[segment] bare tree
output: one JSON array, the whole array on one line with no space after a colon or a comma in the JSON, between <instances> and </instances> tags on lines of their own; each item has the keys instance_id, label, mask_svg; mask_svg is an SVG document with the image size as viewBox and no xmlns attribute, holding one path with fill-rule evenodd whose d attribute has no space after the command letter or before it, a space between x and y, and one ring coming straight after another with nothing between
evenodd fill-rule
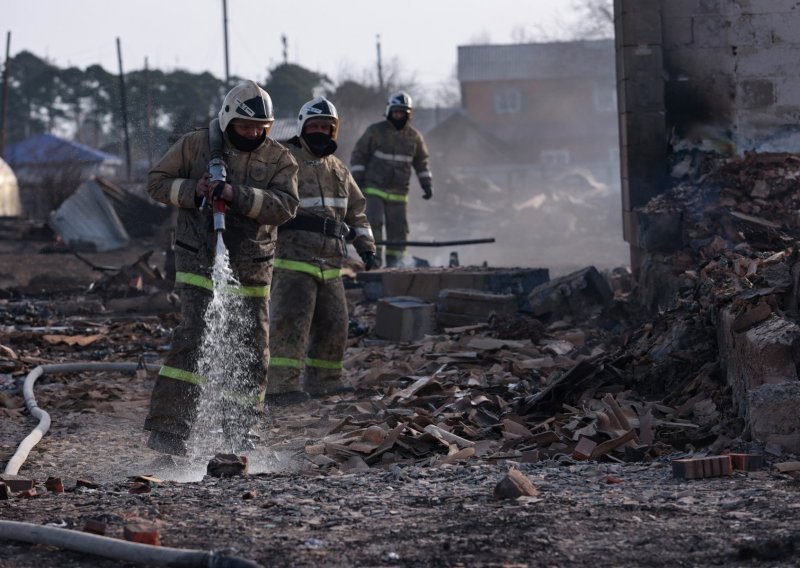
<instances>
[{"instance_id":1,"label":"bare tree","mask_svg":"<svg viewBox=\"0 0 800 568\"><path fill-rule=\"evenodd\" d=\"M573 5L575 10L580 16L580 20L573 31L574 39L603 39L612 38L614 34L614 21L613 0L574 0Z\"/></svg>"}]
</instances>

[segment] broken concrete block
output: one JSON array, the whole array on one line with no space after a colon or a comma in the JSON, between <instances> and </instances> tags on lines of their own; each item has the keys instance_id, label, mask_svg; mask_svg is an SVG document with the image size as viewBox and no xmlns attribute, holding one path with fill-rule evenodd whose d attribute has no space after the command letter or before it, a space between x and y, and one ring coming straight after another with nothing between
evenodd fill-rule
<instances>
[{"instance_id":1,"label":"broken concrete block","mask_svg":"<svg viewBox=\"0 0 800 568\"><path fill-rule=\"evenodd\" d=\"M798 400L800 400L800 381L794 381L775 384L765 384L748 392L746 421L753 439L765 444L775 444L783 453L800 453L800 415L797 411Z\"/></svg>"},{"instance_id":2,"label":"broken concrete block","mask_svg":"<svg viewBox=\"0 0 800 568\"><path fill-rule=\"evenodd\" d=\"M375 322L375 334L382 338L400 342L411 342L419 340L426 334L432 333L434 329L435 306L416 297L401 296L384 298L377 302Z\"/></svg>"},{"instance_id":3,"label":"broken concrete block","mask_svg":"<svg viewBox=\"0 0 800 568\"><path fill-rule=\"evenodd\" d=\"M588 319L592 313L606 305L613 297L610 287L602 275L592 266L583 269L539 285L530 292L528 298L533 316L546 319L561 318L566 315L570 315L578 320Z\"/></svg>"},{"instance_id":4,"label":"broken concrete block","mask_svg":"<svg viewBox=\"0 0 800 568\"><path fill-rule=\"evenodd\" d=\"M717 334L722 362L726 372L727 381L732 390L734 407L739 416L747 416L749 412L747 400L751 391L764 385L788 382L797 383L798 377L796 361L800 360L800 326L774 313L769 314L765 319L743 330L739 333L734 332L738 316L729 308L724 308L721 313Z\"/></svg>"},{"instance_id":5,"label":"broken concrete block","mask_svg":"<svg viewBox=\"0 0 800 568\"><path fill-rule=\"evenodd\" d=\"M498 294L476 290L464 289L443 289L439 293L436 305L437 312L436 314L437 324L441 326L466 325L486 322L491 314L504 315L512 315L517 313L518 305L518 298L512 294Z\"/></svg>"}]
</instances>

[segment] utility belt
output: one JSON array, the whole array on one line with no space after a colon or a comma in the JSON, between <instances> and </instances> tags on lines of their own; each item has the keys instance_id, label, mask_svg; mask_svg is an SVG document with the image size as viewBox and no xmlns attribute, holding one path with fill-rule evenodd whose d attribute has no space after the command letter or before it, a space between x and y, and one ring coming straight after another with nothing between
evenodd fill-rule
<instances>
[{"instance_id":1,"label":"utility belt","mask_svg":"<svg viewBox=\"0 0 800 568\"><path fill-rule=\"evenodd\" d=\"M351 230L349 226L345 223L328 217L321 217L305 215L301 214L279 226L279 231L288 230L301 230L320 233L326 236L339 239L343 239L348 236Z\"/></svg>"}]
</instances>

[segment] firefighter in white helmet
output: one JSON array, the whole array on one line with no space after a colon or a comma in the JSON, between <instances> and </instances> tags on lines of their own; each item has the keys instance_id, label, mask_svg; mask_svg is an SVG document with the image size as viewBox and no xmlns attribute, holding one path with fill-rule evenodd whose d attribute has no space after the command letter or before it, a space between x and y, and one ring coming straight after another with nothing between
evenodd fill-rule
<instances>
[{"instance_id":1,"label":"firefighter in white helmet","mask_svg":"<svg viewBox=\"0 0 800 568\"><path fill-rule=\"evenodd\" d=\"M429 164L429 155L423 135L410 125L413 108L411 97L405 92L401 91L393 94L388 98L384 121L371 124L357 142L351 156L351 173L367 198L367 216L378 240L382 239L385 225L385 240L392 242L406 242L408 233L407 208L410 176L413 168L417 175L425 200L430 199L433 194L432 176ZM400 266L405 255L405 245L386 245L386 266ZM378 264L381 258L380 247L377 253Z\"/></svg>"},{"instance_id":2,"label":"firefighter in white helmet","mask_svg":"<svg viewBox=\"0 0 800 568\"><path fill-rule=\"evenodd\" d=\"M300 203L296 217L279 228L271 302L269 383L266 402L281 405L300 402L311 396L317 397L344 391L348 388L342 381L342 362L346 345L349 318L341 272L342 260L347 255L346 241L350 239L368 271L375 263L375 247L372 232L365 213L365 198L344 163L334 156L339 120L335 106L322 96L304 103L298 114L296 135L286 143L299 165L298 184ZM301 383L304 368L305 385Z\"/></svg>"},{"instance_id":3,"label":"firefighter in white helmet","mask_svg":"<svg viewBox=\"0 0 800 568\"><path fill-rule=\"evenodd\" d=\"M148 192L155 200L179 208L175 238L176 285L181 297L181 322L174 331L171 345L154 387L144 429L151 431L147 446L163 453L183 456L188 452L187 441L197 417L202 387L210 379L199 372L198 362L206 325L205 312L214 291L212 276L217 241L212 216L211 198L223 199L226 205L224 241L237 286L226 286L225 292L239 296L247 312L242 320L247 329L237 330L243 339L242 353L246 368L244 384L223 384L223 397L232 402L221 426L234 449L247 448L247 434L263 407L267 378L269 319L268 302L278 225L293 217L299 202L297 191L297 164L290 152L267 136L274 119L270 96L253 81L245 81L234 87L225 97L217 119L213 120L207 129L198 129L181 137L148 174ZM220 156L227 170L221 181L208 172L213 155Z\"/></svg>"}]
</instances>

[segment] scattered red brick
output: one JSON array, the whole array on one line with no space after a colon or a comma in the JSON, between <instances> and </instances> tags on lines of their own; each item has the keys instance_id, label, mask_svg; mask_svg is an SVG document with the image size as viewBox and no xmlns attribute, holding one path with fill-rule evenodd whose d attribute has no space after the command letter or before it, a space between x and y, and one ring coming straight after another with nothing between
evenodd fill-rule
<instances>
[{"instance_id":1,"label":"scattered red brick","mask_svg":"<svg viewBox=\"0 0 800 568\"><path fill-rule=\"evenodd\" d=\"M48 477L45 483L45 488L49 491L55 493L64 493L64 486L62 481L60 477Z\"/></svg>"},{"instance_id":2,"label":"scattered red brick","mask_svg":"<svg viewBox=\"0 0 800 568\"><path fill-rule=\"evenodd\" d=\"M83 528L83 532L100 535L102 536L105 535L106 529L106 524L100 521L91 519L86 521Z\"/></svg>"},{"instance_id":3,"label":"scattered red brick","mask_svg":"<svg viewBox=\"0 0 800 568\"><path fill-rule=\"evenodd\" d=\"M722 456L714 456L702 458L683 459L673 460L672 463L673 477L683 479L698 479L708 477L715 477L731 475L733 470L732 461L730 455L724 455Z\"/></svg>"},{"instance_id":4,"label":"scattered red brick","mask_svg":"<svg viewBox=\"0 0 800 568\"><path fill-rule=\"evenodd\" d=\"M761 455L757 454L731 453L730 456L734 470L749 471L755 471L763 467L763 459Z\"/></svg>"},{"instance_id":5,"label":"scattered red brick","mask_svg":"<svg viewBox=\"0 0 800 568\"><path fill-rule=\"evenodd\" d=\"M149 545L160 546L160 536L158 528L154 524L146 522L140 522L138 523L131 523L124 526L123 533L125 540Z\"/></svg>"}]
</instances>

